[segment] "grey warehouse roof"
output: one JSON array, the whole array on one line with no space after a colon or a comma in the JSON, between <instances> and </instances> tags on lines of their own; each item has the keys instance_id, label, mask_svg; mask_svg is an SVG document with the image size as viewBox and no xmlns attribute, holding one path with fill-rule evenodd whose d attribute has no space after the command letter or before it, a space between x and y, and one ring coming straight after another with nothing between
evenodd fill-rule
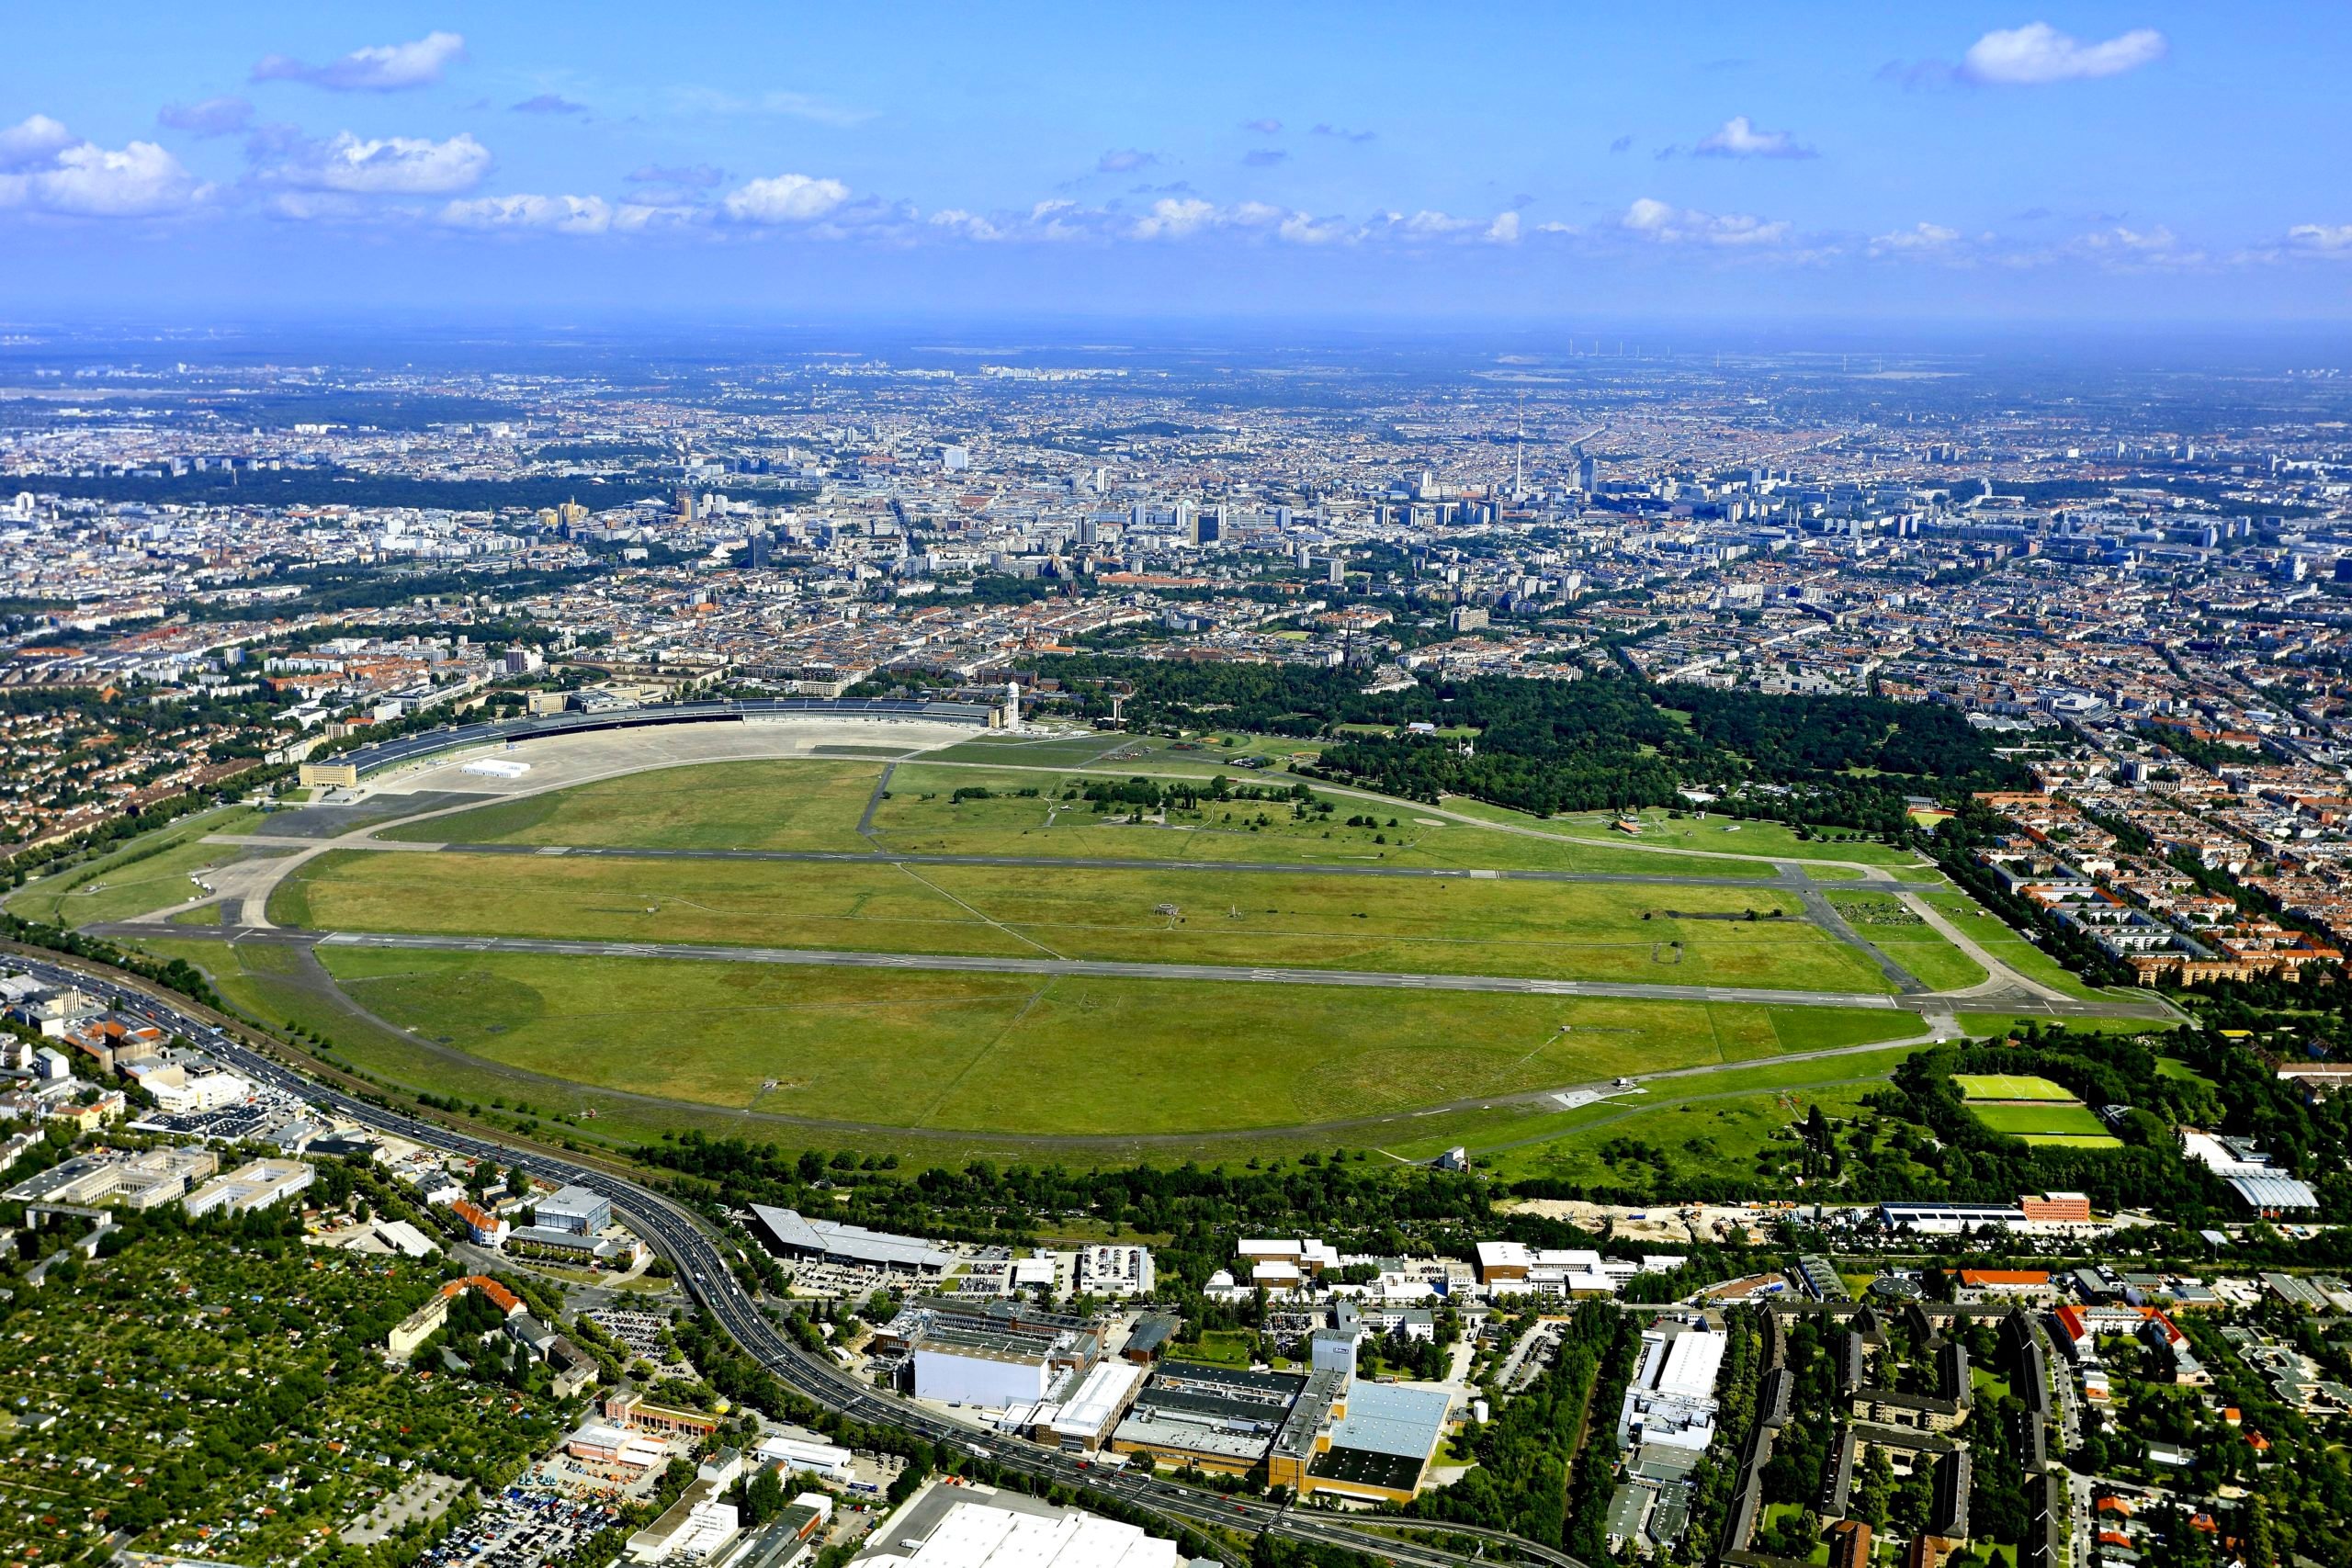
<instances>
[{"instance_id":1,"label":"grey warehouse roof","mask_svg":"<svg viewBox=\"0 0 2352 1568\"><path fill-rule=\"evenodd\" d=\"M863 1264L943 1272L955 1263L954 1257L919 1239L872 1231L861 1226L804 1218L795 1210L752 1205L752 1212L781 1247L787 1250L849 1258Z\"/></svg>"}]
</instances>

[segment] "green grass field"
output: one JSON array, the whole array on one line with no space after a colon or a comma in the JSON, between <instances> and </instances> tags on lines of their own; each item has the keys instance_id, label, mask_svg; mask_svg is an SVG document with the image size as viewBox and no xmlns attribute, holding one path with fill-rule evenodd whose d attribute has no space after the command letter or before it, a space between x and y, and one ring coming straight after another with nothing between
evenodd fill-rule
<instances>
[{"instance_id":1,"label":"green grass field","mask_svg":"<svg viewBox=\"0 0 2352 1568\"><path fill-rule=\"evenodd\" d=\"M2022 976L2049 986L2068 996L2084 999L2098 999L2108 994L2085 983L1989 911L1984 909L1964 891L1950 887L1921 891L1919 895L1991 953Z\"/></svg>"},{"instance_id":2,"label":"green grass field","mask_svg":"<svg viewBox=\"0 0 2352 1568\"><path fill-rule=\"evenodd\" d=\"M1679 818L1661 809L1648 808L1630 815L1642 825L1638 836L1623 834L1614 825L1620 818L1612 813L1573 813L1545 820L1483 803L1448 797L1446 807L1488 820L1522 822L1553 832L1724 855L1748 855L1796 861L1838 861L1929 872L1912 852L1862 839L1800 838L1784 824L1687 812ZM1831 829L1821 831L1836 835L1846 830Z\"/></svg>"},{"instance_id":3,"label":"green grass field","mask_svg":"<svg viewBox=\"0 0 2352 1568\"><path fill-rule=\"evenodd\" d=\"M244 852L234 847L201 843L206 835L254 831L263 818L252 807L235 806L205 812L138 839L97 859L32 882L6 899L8 912L37 922L77 926L136 917L200 896L190 875L237 859Z\"/></svg>"},{"instance_id":4,"label":"green grass field","mask_svg":"<svg viewBox=\"0 0 2352 1568\"><path fill-rule=\"evenodd\" d=\"M1500 1179L1549 1179L1594 1186L1643 1186L1657 1191L1661 1202L1671 1201L1676 1177L1732 1179L1754 1176L1758 1156L1815 1103L1833 1118L1849 1117L1860 1109L1863 1098L1884 1085L1871 1070L1900 1059L1894 1055L1832 1074L1838 1063L1816 1064L1816 1076L1830 1080L1815 1087L1771 1090L1706 1088L1715 1077L1692 1079L1687 1096L1672 1089L1653 1100L1609 1102L1610 1109L1589 1115L1573 1131L1506 1148L1488 1156L1489 1168Z\"/></svg>"},{"instance_id":5,"label":"green grass field","mask_svg":"<svg viewBox=\"0 0 2352 1568\"><path fill-rule=\"evenodd\" d=\"M349 851L319 857L280 886L269 908L278 923L315 930L523 935L635 942L696 942L873 951L1499 975L1699 985L1742 984L1855 993L1883 993L1892 987L1864 957L1800 918L1799 901L1782 891L1698 887L1080 868L486 857Z\"/></svg>"},{"instance_id":6,"label":"green grass field","mask_svg":"<svg viewBox=\"0 0 2352 1568\"><path fill-rule=\"evenodd\" d=\"M1516 1093L1668 1067L1749 1059L1776 1046L1776 1013L1749 1006L1465 994L1317 991L1313 1005L1248 985L803 969L615 959L584 964L533 954L396 953L327 947L319 954L354 999L386 1021L488 1060L550 1077L712 1105L903 1126L1023 1134L1172 1134L1285 1126L1408 1112L1438 1101ZM1834 1015L1859 1042L1916 1029L1909 1014Z\"/></svg>"},{"instance_id":7,"label":"green grass field","mask_svg":"<svg viewBox=\"0 0 2352 1568\"><path fill-rule=\"evenodd\" d=\"M1954 1075L1953 1081L1967 1100L2045 1101L2065 1104L2080 1104L2075 1094L2041 1075Z\"/></svg>"},{"instance_id":8,"label":"green grass field","mask_svg":"<svg viewBox=\"0 0 2352 1568\"><path fill-rule=\"evenodd\" d=\"M424 842L554 844L703 849L720 848L855 850L865 847L854 829L882 770L873 762L788 760L707 763L630 774L435 818L384 832L385 838Z\"/></svg>"},{"instance_id":9,"label":"green grass field","mask_svg":"<svg viewBox=\"0 0 2352 1568\"><path fill-rule=\"evenodd\" d=\"M1856 931L1934 990L1956 990L1978 984L1987 978L1984 968L1890 894L1832 892L1826 897Z\"/></svg>"},{"instance_id":10,"label":"green grass field","mask_svg":"<svg viewBox=\"0 0 2352 1568\"><path fill-rule=\"evenodd\" d=\"M1548 829L1521 833L1441 818L1402 800L1363 798L1315 784L1317 795L1335 804L1332 814L1299 819L1281 802L1229 801L1132 821L1133 812L1097 814L1084 799L1065 799L1096 778L1115 782L1162 772L1154 761L1124 774L1112 770L1079 776L1006 769L909 763L897 770L873 823L887 848L903 853L1013 853L1072 857L1386 864L1468 869L1535 870L1769 878L1773 868L1767 863L1659 855L1617 845L1576 843ZM1286 781L1223 769L1237 785L1287 788ZM955 801L956 789L988 788L993 798ZM1376 825L1349 828L1347 818L1366 816Z\"/></svg>"},{"instance_id":11,"label":"green grass field","mask_svg":"<svg viewBox=\"0 0 2352 1568\"><path fill-rule=\"evenodd\" d=\"M2109 1134L2097 1115L2064 1087L2038 1075L1954 1075L1971 1114L1992 1131L2019 1137L2030 1145L2056 1145L2082 1147L2121 1147L2120 1141Z\"/></svg>"},{"instance_id":12,"label":"green grass field","mask_svg":"<svg viewBox=\"0 0 2352 1568\"><path fill-rule=\"evenodd\" d=\"M1993 1130L2020 1136L2050 1135L2100 1136L2106 1129L2094 1113L2079 1103L2019 1105L1970 1103L1970 1112Z\"/></svg>"}]
</instances>

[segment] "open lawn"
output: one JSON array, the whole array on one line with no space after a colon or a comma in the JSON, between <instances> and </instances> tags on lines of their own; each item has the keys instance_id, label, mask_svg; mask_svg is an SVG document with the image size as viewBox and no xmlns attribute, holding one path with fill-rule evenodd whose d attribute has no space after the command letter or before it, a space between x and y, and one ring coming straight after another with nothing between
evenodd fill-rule
<instances>
[{"instance_id":1,"label":"open lawn","mask_svg":"<svg viewBox=\"0 0 2352 1568\"><path fill-rule=\"evenodd\" d=\"M2054 1023L2070 1032L2109 1034L2161 1034L2180 1026L2177 1023L2116 1017L2067 1018L2062 1021L2004 1013L1959 1012L1955 1020L1962 1031L1972 1038L1996 1038L2021 1031L2030 1023L2047 1027Z\"/></svg>"},{"instance_id":2,"label":"open lawn","mask_svg":"<svg viewBox=\"0 0 2352 1568\"><path fill-rule=\"evenodd\" d=\"M1857 931L1934 990L1959 990L1985 980L1986 970L1893 896L1882 893L1834 892L1825 896Z\"/></svg>"},{"instance_id":3,"label":"open lawn","mask_svg":"<svg viewBox=\"0 0 2352 1568\"><path fill-rule=\"evenodd\" d=\"M1920 897L1945 915L1994 956L2021 975L2077 998L2097 999L2107 994L2086 984L1961 890L1950 887L1920 891Z\"/></svg>"},{"instance_id":4,"label":"open lawn","mask_svg":"<svg viewBox=\"0 0 2352 1568\"><path fill-rule=\"evenodd\" d=\"M244 852L234 847L201 843L206 835L254 831L262 815L251 807L235 806L205 812L141 837L97 859L34 881L6 899L8 912L37 922L76 926L132 918L201 896L190 875L239 858Z\"/></svg>"},{"instance_id":5,"label":"open lawn","mask_svg":"<svg viewBox=\"0 0 2352 1568\"><path fill-rule=\"evenodd\" d=\"M787 760L717 762L629 774L451 814L385 832L385 838L426 842L557 844L706 849L723 848L854 850L865 847L854 829L882 770L873 762Z\"/></svg>"},{"instance_id":6,"label":"open lawn","mask_svg":"<svg viewBox=\"0 0 2352 1568\"><path fill-rule=\"evenodd\" d=\"M1639 835L1626 835L1614 826L1622 818L1614 813L1572 813L1541 823L1550 830L1584 835L1626 838L1627 841L1727 854L1755 855L1796 861L1843 861L1895 868L1919 868L1920 858L1909 851L1882 844L1860 836L1843 837L1851 830L1827 828L1802 840L1786 824L1687 811L1678 818L1662 809L1649 808L1630 815L1641 826ZM1483 816L1495 808L1488 807L1472 813Z\"/></svg>"},{"instance_id":7,"label":"open lawn","mask_svg":"<svg viewBox=\"0 0 2352 1568\"><path fill-rule=\"evenodd\" d=\"M2046 1101L2068 1104L2080 1103L2070 1090L2039 1075L1992 1074L1988 1075L1954 1075L1953 1081L1967 1100Z\"/></svg>"},{"instance_id":8,"label":"open lawn","mask_svg":"<svg viewBox=\"0 0 2352 1568\"><path fill-rule=\"evenodd\" d=\"M531 954L398 953L326 948L319 955L358 1002L391 1022L483 1058L557 1077L689 1101L850 1122L1022 1134L1172 1134L1321 1122L1734 1058L1770 1042L1773 1014L1746 1006L1466 994L1317 991L1310 1006L1295 992L1241 985L961 975L910 970L879 974L614 959L587 964ZM1886 1032L1917 1028L1906 1014L1871 1014Z\"/></svg>"},{"instance_id":9,"label":"open lawn","mask_svg":"<svg viewBox=\"0 0 2352 1568\"><path fill-rule=\"evenodd\" d=\"M1519 869L1769 878L1773 869L1765 863L1645 854L1634 849L1491 829L1431 815L1406 800L1370 798L1309 784L1334 810L1300 817L1283 802L1234 800L1144 816L1122 807L1100 814L1081 796L1085 784L1136 777L1109 771L1087 776L910 763L898 769L872 825L888 849L906 853L1009 853L1090 858L1166 859L1381 864L1471 869ZM1235 786L1288 789L1284 780L1227 769ZM990 798L954 799L958 790L987 789ZM1374 823L1349 828L1348 818L1366 817Z\"/></svg>"},{"instance_id":10,"label":"open lawn","mask_svg":"<svg viewBox=\"0 0 2352 1568\"><path fill-rule=\"evenodd\" d=\"M1389 970L1883 992L1890 986L1862 956L1802 919L1796 897L1780 890L1440 879L1408 881L1286 874L999 866L893 866L886 863L695 862L337 852L309 863L272 898L272 919L305 929L689 942L874 951Z\"/></svg>"},{"instance_id":11,"label":"open lawn","mask_svg":"<svg viewBox=\"0 0 2352 1568\"><path fill-rule=\"evenodd\" d=\"M1646 1186L1657 1192L1662 1206L1672 1200L1676 1177L1736 1179L1754 1176L1760 1156L1784 1128L1802 1122L1815 1102L1833 1119L1852 1116L1915 1046L1804 1062L1762 1062L1733 1070L1649 1083L1645 1093L1616 1097L1594 1105L1495 1126L1470 1136L1467 1147L1501 1181L1544 1178L1593 1186ZM1418 1145L1390 1146L1399 1153L1419 1153Z\"/></svg>"}]
</instances>

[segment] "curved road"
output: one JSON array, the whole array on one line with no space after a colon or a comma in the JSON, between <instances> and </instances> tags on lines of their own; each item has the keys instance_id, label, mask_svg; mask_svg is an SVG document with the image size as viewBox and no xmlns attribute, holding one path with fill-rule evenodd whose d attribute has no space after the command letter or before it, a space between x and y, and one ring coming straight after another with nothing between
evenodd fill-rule
<instances>
[{"instance_id":1,"label":"curved road","mask_svg":"<svg viewBox=\"0 0 2352 1568\"><path fill-rule=\"evenodd\" d=\"M100 983L120 998L124 1010L192 1043L243 1073L356 1122L427 1146L523 1168L537 1177L596 1190L673 1264L683 1285L744 1350L795 1391L830 1410L867 1424L916 1433L935 1443L957 1445L1017 1472L1110 1495L1167 1521L1200 1528L1258 1533L1359 1551L1410 1568L1455 1568L1471 1561L1438 1548L1381 1536L1315 1511L1208 1493L1151 1476L1102 1467L1034 1443L955 1424L910 1401L880 1393L779 1333L733 1274L719 1242L691 1212L666 1197L608 1171L553 1155L461 1133L361 1100L338 1088L309 1078L233 1038L189 1004L119 970L17 949L21 967L55 984ZM1587 1568L1578 1560L1536 1542L1483 1529L1430 1526L1436 1531L1492 1539L1523 1558L1556 1568Z\"/></svg>"}]
</instances>

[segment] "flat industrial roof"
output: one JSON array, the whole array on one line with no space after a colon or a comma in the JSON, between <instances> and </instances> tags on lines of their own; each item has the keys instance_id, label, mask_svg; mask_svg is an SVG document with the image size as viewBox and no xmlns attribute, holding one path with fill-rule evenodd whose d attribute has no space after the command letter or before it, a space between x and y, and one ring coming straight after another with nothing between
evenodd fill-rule
<instances>
[{"instance_id":1,"label":"flat industrial roof","mask_svg":"<svg viewBox=\"0 0 2352 1568\"><path fill-rule=\"evenodd\" d=\"M1710 1398L1727 1343L1727 1336L1702 1330L1686 1330L1672 1337L1663 1367L1655 1385L1658 1393L1690 1399Z\"/></svg>"},{"instance_id":2,"label":"flat industrial roof","mask_svg":"<svg viewBox=\"0 0 2352 1568\"><path fill-rule=\"evenodd\" d=\"M992 1505L989 1500L958 1495L919 1544L892 1538L888 1553L872 1553L861 1560L877 1563L896 1559L917 1568L1177 1568L1180 1557L1175 1542L1148 1535L1136 1526L1074 1510L1057 1510L1049 1516Z\"/></svg>"},{"instance_id":3,"label":"flat industrial roof","mask_svg":"<svg viewBox=\"0 0 2352 1568\"><path fill-rule=\"evenodd\" d=\"M1332 1428L1332 1447L1364 1450L1425 1461L1437 1450L1453 1400L1442 1391L1357 1381L1347 1395L1347 1415Z\"/></svg>"},{"instance_id":4,"label":"flat industrial roof","mask_svg":"<svg viewBox=\"0 0 2352 1568\"><path fill-rule=\"evenodd\" d=\"M954 1264L954 1257L919 1239L872 1231L858 1225L803 1218L797 1211L754 1204L752 1211L779 1245L788 1249L847 1258L876 1266L944 1271Z\"/></svg>"}]
</instances>

